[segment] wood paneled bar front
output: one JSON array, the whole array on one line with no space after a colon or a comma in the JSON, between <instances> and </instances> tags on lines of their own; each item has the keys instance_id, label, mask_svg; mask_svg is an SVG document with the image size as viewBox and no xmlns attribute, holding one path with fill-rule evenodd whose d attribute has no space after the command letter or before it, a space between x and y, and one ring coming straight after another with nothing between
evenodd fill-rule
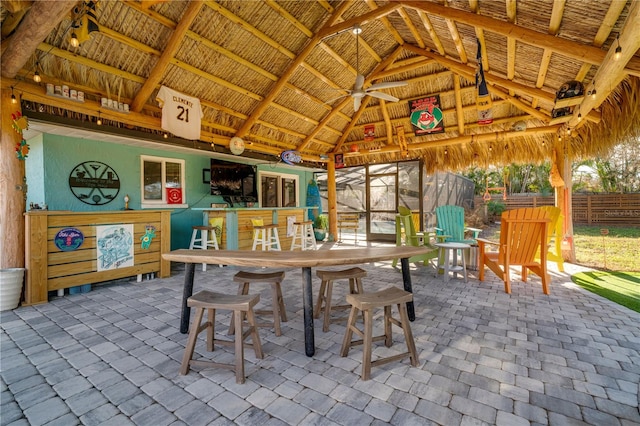
<instances>
[{"instance_id":1,"label":"wood paneled bar front","mask_svg":"<svg viewBox=\"0 0 640 426\"><path fill-rule=\"evenodd\" d=\"M218 242L220 249L237 250L251 250L253 242L253 230L252 219L262 219L265 224L278 224L278 233L282 249L286 250L290 247L292 238L292 222L306 220L309 207L294 207L268 208L249 207L245 208L194 208L195 211L203 210L203 224L207 226L214 226L215 218L221 218L223 232Z\"/></svg>"},{"instance_id":2,"label":"wood paneled bar front","mask_svg":"<svg viewBox=\"0 0 640 426\"><path fill-rule=\"evenodd\" d=\"M170 277L170 262L161 258L162 254L170 251L171 218L168 210L141 210L86 212L54 211L33 210L25 214L25 262L26 270L25 305L48 303L48 292L81 285L102 282L150 273L158 273L159 277Z\"/></svg>"}]
</instances>

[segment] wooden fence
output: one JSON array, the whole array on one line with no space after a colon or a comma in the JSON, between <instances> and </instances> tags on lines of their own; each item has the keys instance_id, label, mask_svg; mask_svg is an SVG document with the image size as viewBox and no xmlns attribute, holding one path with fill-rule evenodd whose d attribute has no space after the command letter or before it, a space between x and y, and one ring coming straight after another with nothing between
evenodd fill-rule
<instances>
[{"instance_id":1,"label":"wooden fence","mask_svg":"<svg viewBox=\"0 0 640 426\"><path fill-rule=\"evenodd\" d=\"M572 194L573 222L577 224L636 226L640 225L640 193L629 193L625 194ZM510 195L504 201L501 195L494 195L491 200L505 204L508 210L525 207L535 207L547 205L554 205L554 196ZM483 205L484 200L480 197L475 197L475 206Z\"/></svg>"}]
</instances>

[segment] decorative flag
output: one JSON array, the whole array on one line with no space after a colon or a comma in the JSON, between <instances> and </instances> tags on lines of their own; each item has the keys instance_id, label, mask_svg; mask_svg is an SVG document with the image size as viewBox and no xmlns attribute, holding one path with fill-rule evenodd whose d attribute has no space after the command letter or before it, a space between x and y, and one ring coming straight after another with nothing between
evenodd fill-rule
<instances>
[{"instance_id":1,"label":"decorative flag","mask_svg":"<svg viewBox=\"0 0 640 426\"><path fill-rule=\"evenodd\" d=\"M99 31L99 26L96 15L96 9L97 1L87 1L77 6L73 9L75 33L79 43L81 44L85 41L89 40L92 32Z\"/></svg>"},{"instance_id":2,"label":"decorative flag","mask_svg":"<svg viewBox=\"0 0 640 426\"><path fill-rule=\"evenodd\" d=\"M482 59L482 48L480 40L477 38L477 56L476 54L477 61L476 82L477 96L476 101L478 113L478 123L484 125L493 123L491 106L492 108L492 102L484 75Z\"/></svg>"},{"instance_id":3,"label":"decorative flag","mask_svg":"<svg viewBox=\"0 0 640 426\"><path fill-rule=\"evenodd\" d=\"M425 98L413 100L409 101L410 115L410 120L414 128L414 132L416 136L444 132L443 113L440 106L440 99L439 95L432 95Z\"/></svg>"},{"instance_id":4,"label":"decorative flag","mask_svg":"<svg viewBox=\"0 0 640 426\"><path fill-rule=\"evenodd\" d=\"M200 138L201 126L201 120L203 115L200 102L198 98L188 96L162 85L156 97L162 110L161 128L180 137L191 140L197 140Z\"/></svg>"},{"instance_id":5,"label":"decorative flag","mask_svg":"<svg viewBox=\"0 0 640 426\"><path fill-rule=\"evenodd\" d=\"M365 125L364 130L364 139L366 142L370 142L374 140L375 138L375 127L374 123L369 125Z\"/></svg>"}]
</instances>

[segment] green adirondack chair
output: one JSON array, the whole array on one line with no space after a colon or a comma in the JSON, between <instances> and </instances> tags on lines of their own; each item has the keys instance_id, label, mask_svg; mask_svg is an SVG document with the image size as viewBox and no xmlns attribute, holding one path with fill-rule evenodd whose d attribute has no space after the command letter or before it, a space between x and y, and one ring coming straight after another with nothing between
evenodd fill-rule
<instances>
[{"instance_id":1,"label":"green adirondack chair","mask_svg":"<svg viewBox=\"0 0 640 426\"><path fill-rule=\"evenodd\" d=\"M459 206L450 205L436 207L437 228L436 228L438 241L443 240L446 242L452 242L470 244L476 244L476 239L481 231L481 229L475 228L465 227L464 222L464 208ZM473 233L473 238L469 238L465 236L466 231Z\"/></svg>"},{"instance_id":2,"label":"green adirondack chair","mask_svg":"<svg viewBox=\"0 0 640 426\"><path fill-rule=\"evenodd\" d=\"M414 263L423 262L426 266L430 260L438 257L438 249L430 244L430 239L428 233L416 233L412 215L410 210L401 206L399 209L400 214L397 214L395 223L396 229L396 245L401 246L405 245L418 247L422 244L433 249L433 250L427 253L409 258L409 262ZM393 267L397 267L398 259L394 259L392 263Z\"/></svg>"}]
</instances>

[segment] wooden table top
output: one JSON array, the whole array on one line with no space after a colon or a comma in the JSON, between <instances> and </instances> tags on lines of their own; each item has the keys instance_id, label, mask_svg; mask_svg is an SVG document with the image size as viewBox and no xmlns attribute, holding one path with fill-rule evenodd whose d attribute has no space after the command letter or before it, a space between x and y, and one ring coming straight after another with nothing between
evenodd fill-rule
<instances>
[{"instance_id":1,"label":"wooden table top","mask_svg":"<svg viewBox=\"0 0 640 426\"><path fill-rule=\"evenodd\" d=\"M165 260L188 263L201 263L256 267L310 267L358 264L402 258L408 258L413 256L427 253L433 250L428 247L401 246L403 247L372 247L345 249L329 250L283 251L222 250L180 249L161 255Z\"/></svg>"}]
</instances>

